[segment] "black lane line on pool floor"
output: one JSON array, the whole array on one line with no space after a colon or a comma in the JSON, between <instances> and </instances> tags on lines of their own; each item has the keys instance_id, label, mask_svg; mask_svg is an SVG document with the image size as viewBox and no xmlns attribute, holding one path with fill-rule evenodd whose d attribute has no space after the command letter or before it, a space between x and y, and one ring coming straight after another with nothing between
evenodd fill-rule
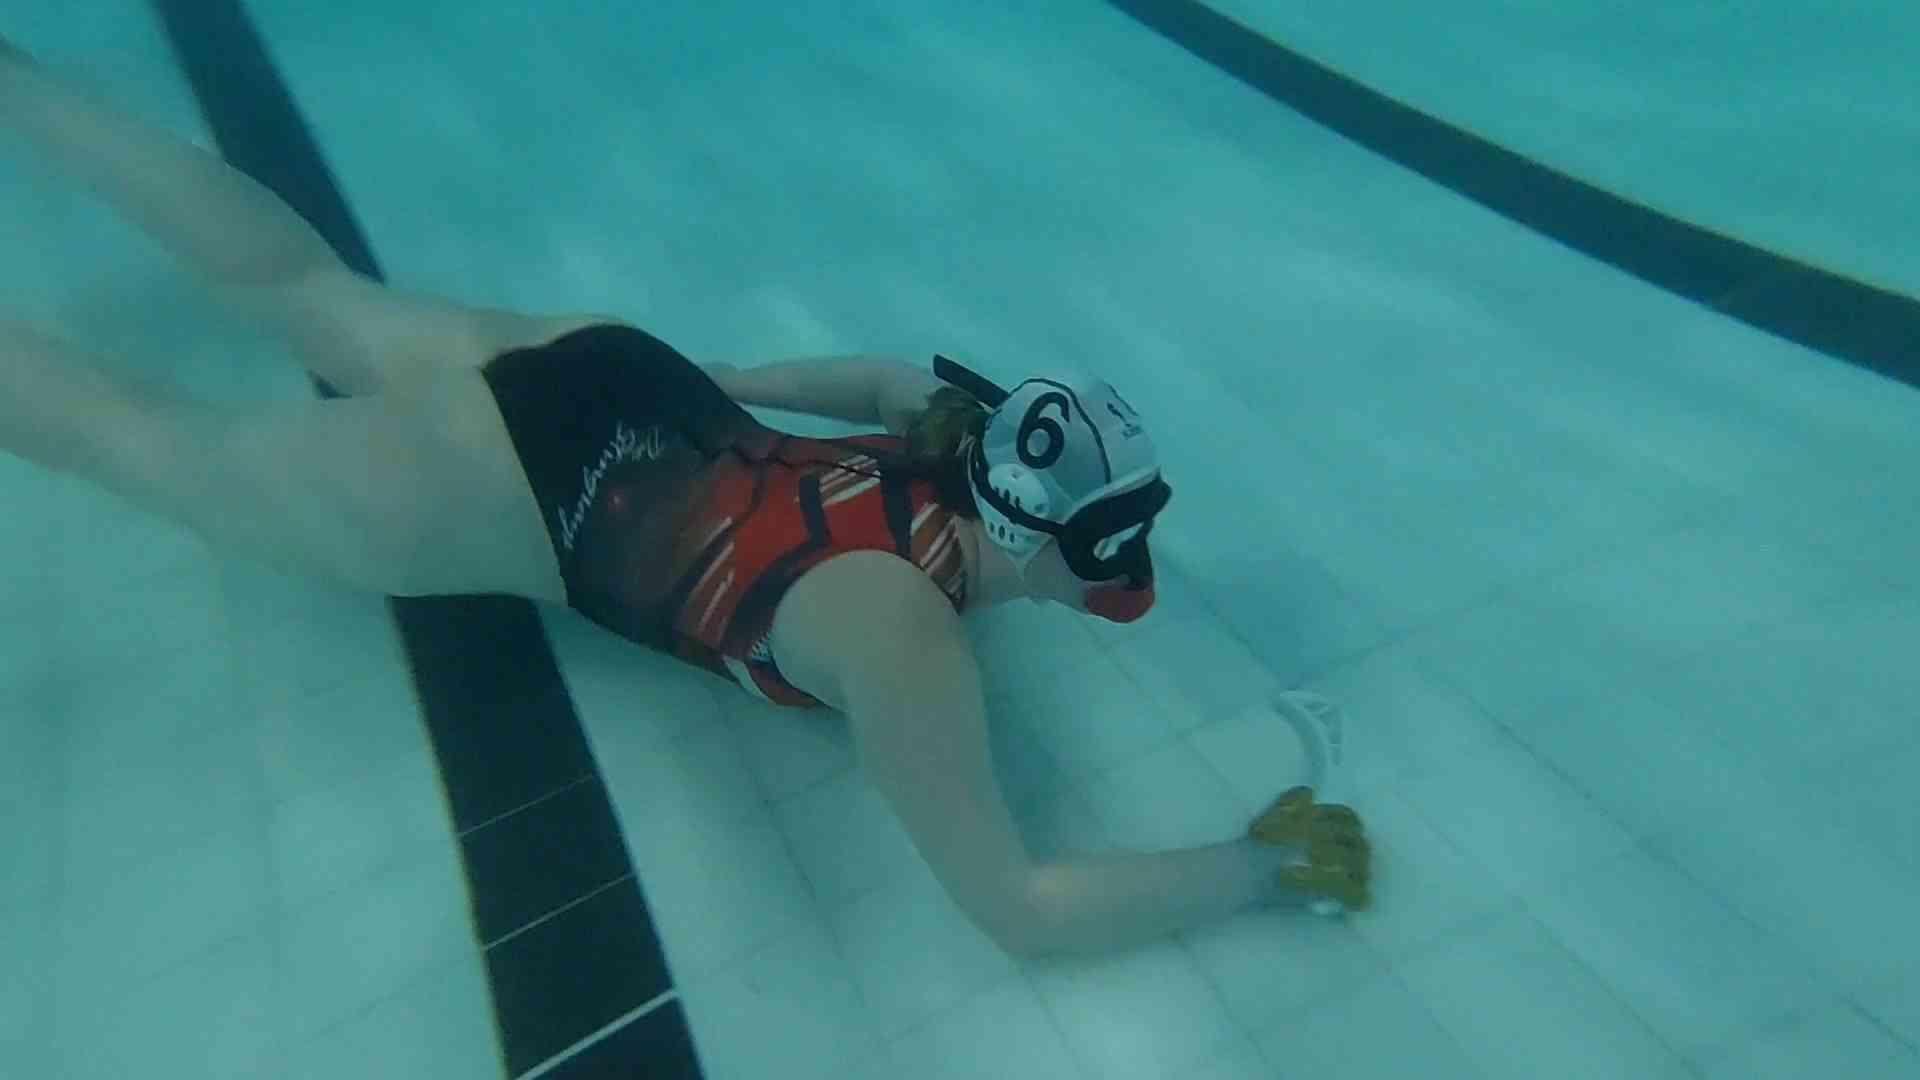
<instances>
[{"instance_id":1,"label":"black lane line on pool floor","mask_svg":"<svg viewBox=\"0 0 1920 1080\"><path fill-rule=\"evenodd\" d=\"M1324 127L1501 215L1620 270L1761 330L1920 388L1920 301L1787 258L1651 209L1565 175L1381 94L1261 35L1194 0L1107 0L1112 6L1223 73Z\"/></svg>"},{"instance_id":2,"label":"black lane line on pool floor","mask_svg":"<svg viewBox=\"0 0 1920 1080\"><path fill-rule=\"evenodd\" d=\"M697 1079L701 1073L685 1016L609 798L534 605L513 597L390 598L443 782L469 891L477 947L484 951L504 1068L514 1078L536 1070L544 1077L636 1076ZM224 158L281 197L307 219L353 269L379 281L379 265L261 38L237 0L155 0L164 26ZM316 380L323 397L339 396Z\"/></svg>"}]
</instances>

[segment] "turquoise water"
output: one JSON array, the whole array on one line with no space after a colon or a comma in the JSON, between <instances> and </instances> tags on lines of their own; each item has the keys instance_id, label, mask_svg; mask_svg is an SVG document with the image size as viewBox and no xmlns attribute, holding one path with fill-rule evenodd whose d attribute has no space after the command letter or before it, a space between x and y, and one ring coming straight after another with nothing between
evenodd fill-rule
<instances>
[{"instance_id":1,"label":"turquoise water","mask_svg":"<svg viewBox=\"0 0 1920 1080\"><path fill-rule=\"evenodd\" d=\"M1894 1077L1920 1074L1917 670L1920 400L1913 390L1690 304L1508 221L1251 92L1101 3L1039 13L1021 5L549 5L563 10L256 2L249 8L392 282L480 304L624 316L696 357L749 363L822 352L954 353L1000 377L1059 361L1096 366L1148 414L1179 496L1156 534L1164 610L1136 628L1099 627L1024 605L975 620L1007 791L1036 851L1178 846L1222 839L1288 780L1294 753L1257 707L1275 688L1305 686L1344 704L1360 806L1381 851L1378 910L1343 923L1257 914L1118 957L1022 965L997 952L948 903L828 719L778 713L553 611L544 617L644 885L709 1077ZM0 1074L27 1076L498 1076L493 1000L406 661L384 603L236 561L84 487L0 455L0 613L0 951ZM1896 4L1627 12L1612 5L1349 5L1340 12L1222 3L1218 10L1383 92L1600 187L1781 254L1908 295L1920 290L1920 225L1907 204L1920 146L1920 86L1902 54L1920 15ZM0 139L0 276L7 318L56 329L118 368L229 404L312 400L286 350L211 305L164 251ZM31 0L0 31L176 134L207 141L199 110L145 4L102 0L80 21Z\"/></svg>"}]
</instances>

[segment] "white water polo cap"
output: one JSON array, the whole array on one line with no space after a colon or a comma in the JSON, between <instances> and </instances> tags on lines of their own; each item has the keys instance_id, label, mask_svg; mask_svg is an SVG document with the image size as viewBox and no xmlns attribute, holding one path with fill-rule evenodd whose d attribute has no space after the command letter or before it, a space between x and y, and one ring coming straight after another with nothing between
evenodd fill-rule
<instances>
[{"instance_id":1,"label":"white water polo cap","mask_svg":"<svg viewBox=\"0 0 1920 1080\"><path fill-rule=\"evenodd\" d=\"M1136 411L1106 381L1080 373L1026 379L1009 392L945 357L935 357L934 372L993 408L982 436L969 451L969 476L986 532L1024 570L1050 538L1057 542L1070 570L1089 585L1088 609L1114 621L1128 622L1143 615L1153 602L1153 571L1147 539L1155 518L1172 494L1161 473L1156 451Z\"/></svg>"}]
</instances>

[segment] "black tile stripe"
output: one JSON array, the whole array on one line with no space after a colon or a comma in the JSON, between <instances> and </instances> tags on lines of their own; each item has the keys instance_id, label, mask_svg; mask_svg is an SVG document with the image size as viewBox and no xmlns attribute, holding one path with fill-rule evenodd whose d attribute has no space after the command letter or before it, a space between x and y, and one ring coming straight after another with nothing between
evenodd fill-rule
<instances>
[{"instance_id":1,"label":"black tile stripe","mask_svg":"<svg viewBox=\"0 0 1920 1080\"><path fill-rule=\"evenodd\" d=\"M535 609L525 601L503 597L389 599L410 663L459 842L479 947L484 949L505 1070L512 1077L546 1066L543 1077L700 1077L688 1022L672 989L661 947L588 743ZM310 221L354 270L379 280L377 261L239 0L155 0L163 24L225 159L266 185Z\"/></svg>"},{"instance_id":2,"label":"black tile stripe","mask_svg":"<svg viewBox=\"0 0 1920 1080\"><path fill-rule=\"evenodd\" d=\"M1372 151L1540 233L1656 285L1767 332L1911 385L1920 386L1920 301L1775 254L1637 204L1556 171L1378 93L1266 38L1193 0L1107 0L1111 5L1218 70Z\"/></svg>"}]
</instances>

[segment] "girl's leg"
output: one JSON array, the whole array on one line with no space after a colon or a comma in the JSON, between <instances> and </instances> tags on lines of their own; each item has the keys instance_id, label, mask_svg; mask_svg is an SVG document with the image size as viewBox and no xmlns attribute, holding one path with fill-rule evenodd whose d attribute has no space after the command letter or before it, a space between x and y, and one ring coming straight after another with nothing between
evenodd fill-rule
<instances>
[{"instance_id":1,"label":"girl's leg","mask_svg":"<svg viewBox=\"0 0 1920 1080\"><path fill-rule=\"evenodd\" d=\"M340 265L330 247L308 224L274 195L209 152L122 113L17 53L0 56L0 121L23 136L52 164L102 197L217 285L239 287L283 284Z\"/></svg>"},{"instance_id":2,"label":"girl's leg","mask_svg":"<svg viewBox=\"0 0 1920 1080\"><path fill-rule=\"evenodd\" d=\"M267 189L207 151L134 118L58 78L0 41L0 125L18 132L62 171L82 183L156 238L229 301L273 323L293 343L306 367L343 394L366 394L451 367L480 365L504 350L540 343L594 319L543 319L399 293L352 272L305 220Z\"/></svg>"},{"instance_id":3,"label":"girl's leg","mask_svg":"<svg viewBox=\"0 0 1920 1080\"><path fill-rule=\"evenodd\" d=\"M406 396L378 395L241 412L169 397L108 378L73 348L24 328L0 325L0 449L90 481L140 507L196 531L213 546L293 572L392 595L498 593L566 603L558 568L541 516L484 381L477 370L450 370Z\"/></svg>"}]
</instances>

